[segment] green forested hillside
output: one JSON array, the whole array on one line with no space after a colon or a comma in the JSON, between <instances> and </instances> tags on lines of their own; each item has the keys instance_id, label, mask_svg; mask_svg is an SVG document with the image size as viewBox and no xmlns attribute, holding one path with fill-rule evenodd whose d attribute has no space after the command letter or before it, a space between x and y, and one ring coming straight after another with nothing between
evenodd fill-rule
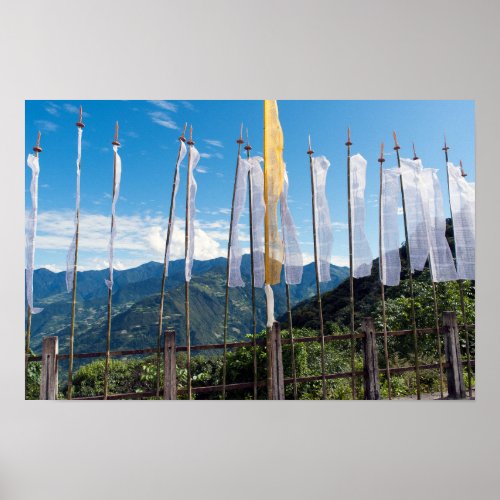
<instances>
[{"instance_id":1,"label":"green forested hillside","mask_svg":"<svg viewBox=\"0 0 500 500\"><path fill-rule=\"evenodd\" d=\"M130 349L152 347L156 346L159 299L162 269L162 264L151 262L133 269L115 272L113 296L112 349ZM223 328L226 259L219 258L208 261L195 261L190 289L192 344L222 342ZM32 346L35 352L40 352L42 335L59 335L60 352L67 352L70 321L71 295L65 290L65 274L40 269L35 272L34 289L36 303L45 309L33 318L32 329ZM78 272L77 317L75 340L75 352L104 351L107 314L107 289L104 284L108 270ZM184 315L184 260L171 262L167 281L163 325L176 329L179 344L183 344L185 338ZM239 340L251 331L252 320L251 313L250 256L244 255L242 263L242 274L246 287L230 289L230 306L229 339ZM315 289L314 266L310 264L304 267L304 277L301 285L291 287L291 299L293 305L312 295ZM257 303L258 329L265 326L265 297L262 289L256 289ZM286 311L285 286L281 284L274 287L276 311L278 315ZM332 281L325 286L325 290L331 289L343 281L348 274L347 268L331 266Z\"/></svg>"}]
</instances>

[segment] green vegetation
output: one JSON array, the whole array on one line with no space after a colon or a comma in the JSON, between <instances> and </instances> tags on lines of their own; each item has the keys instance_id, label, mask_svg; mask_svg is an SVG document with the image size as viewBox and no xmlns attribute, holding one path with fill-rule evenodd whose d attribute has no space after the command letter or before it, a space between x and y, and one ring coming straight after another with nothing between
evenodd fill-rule
<instances>
[{"instance_id":1,"label":"green vegetation","mask_svg":"<svg viewBox=\"0 0 500 500\"><path fill-rule=\"evenodd\" d=\"M151 283L145 270L138 267L122 284L117 293L117 315L113 320L114 329L112 349L149 347L155 345L158 297L156 282ZM221 260L200 264L200 276L192 285L192 323L194 327L193 343L220 343L224 284ZM156 380L156 356L112 360L110 374L110 393L154 392ZM334 285L322 295L325 335L349 334L349 281L344 280L346 269L334 268ZM293 303L298 303L292 313L294 338L318 336L318 313L314 290L314 275L309 268L300 287L291 287ZM400 249L403 270L400 287L385 287L387 327L389 331L411 328L411 304L404 246ZM375 259L371 276L355 281L355 322L358 329L363 317L372 316L378 331L383 329L378 263ZM435 327L433 289L428 268L413 275L417 328ZM192 353L192 387L220 385L222 381L222 351L201 355ZM251 301L246 288L231 290L230 318L230 339L252 339L245 333L251 323ZM77 368L74 375L74 397L88 397L101 395L103 391L104 361L98 360ZM227 384L253 382L253 347L228 349L227 364ZM319 342L295 343L297 378L321 375L321 351ZM350 372L351 368L351 353L350 340L335 340L325 344L326 373ZM388 337L389 362L392 368L414 366L413 335ZM459 325L464 324L458 282L436 284L436 291L439 322L443 311L457 311ZM179 339L183 339L183 292L179 285L173 285L166 298L170 312L165 326L175 326ZM413 396L416 391L415 372L409 371L391 377L393 397ZM419 335L419 358L421 365L438 363L438 352L435 334ZM351 399L351 379L347 376L327 381L327 395L329 399ZM77 335L78 350L99 350L95 338L105 339L99 321L83 335ZM475 288L472 282L463 282L464 300L467 324L475 324ZM322 390L321 380L298 383L298 399L320 399ZM31 363L28 369L26 397L37 399L40 374L40 363ZM423 393L439 391L439 370L421 370L421 389ZM383 336L378 338L381 397L388 397L383 342ZM185 353L177 353L177 379L180 392L186 388L187 374ZM266 380L267 362L265 348L260 345L257 350L258 380ZM284 378L292 378L291 346L283 345ZM227 392L227 399L252 399L253 388ZM284 285L275 288L276 310L285 312ZM361 342L356 341L355 369L359 371L363 368ZM194 394L195 399L221 399L221 392ZM281 321L283 339L288 337L288 314L282 314ZM258 297L259 328L263 327L264 300ZM65 394L65 366L60 366L61 394ZM474 330L470 330L470 352L473 359L475 354ZM360 376L356 381L358 398L363 399L363 384ZM258 399L267 399L267 391L265 385L258 388ZM465 356L465 330L461 327L460 338L462 352ZM286 384L286 398L293 399L293 384ZM134 301L134 293L145 295L145 289L151 292L145 298ZM98 300L94 296L92 314L96 316ZM257 337L265 338L264 330ZM467 386L467 372L464 376Z\"/></svg>"}]
</instances>

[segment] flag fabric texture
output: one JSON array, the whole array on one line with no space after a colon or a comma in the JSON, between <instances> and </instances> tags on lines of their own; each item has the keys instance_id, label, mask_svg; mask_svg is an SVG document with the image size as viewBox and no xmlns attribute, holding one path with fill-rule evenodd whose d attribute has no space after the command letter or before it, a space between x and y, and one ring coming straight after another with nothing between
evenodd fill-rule
<instances>
[{"instance_id":1,"label":"flag fabric texture","mask_svg":"<svg viewBox=\"0 0 500 500\"><path fill-rule=\"evenodd\" d=\"M410 251L410 264L412 274L415 270L422 271L429 255L429 245L424 208L424 202L422 198L423 191L421 183L421 175L423 168L421 160L400 159L401 172L405 202L406 213Z\"/></svg>"},{"instance_id":2,"label":"flag fabric texture","mask_svg":"<svg viewBox=\"0 0 500 500\"><path fill-rule=\"evenodd\" d=\"M380 279L383 284L389 286L397 286L400 282L401 264L399 250L400 243L398 227L398 202L400 191L400 173L398 168L382 170L382 177L381 198L379 210L381 211L380 234L381 253L379 263Z\"/></svg>"},{"instance_id":3,"label":"flag fabric texture","mask_svg":"<svg viewBox=\"0 0 500 500\"><path fill-rule=\"evenodd\" d=\"M66 284L67 292L71 292L73 285L73 280L75 271L76 253L75 255L76 247L77 230L80 206L80 175L81 153L82 134L83 130L81 127L78 127L77 149L76 172L76 190L75 227L74 234L67 254L66 279Z\"/></svg>"},{"instance_id":4,"label":"flag fabric texture","mask_svg":"<svg viewBox=\"0 0 500 500\"><path fill-rule=\"evenodd\" d=\"M277 207L278 201L283 188L284 172L283 152L284 146L283 134L279 120L277 102L273 100L264 100L264 195L266 204L265 223L265 257L266 283L271 285L279 283L283 257L283 245L279 233Z\"/></svg>"},{"instance_id":5,"label":"flag fabric texture","mask_svg":"<svg viewBox=\"0 0 500 500\"><path fill-rule=\"evenodd\" d=\"M185 157L187 149L184 141L180 140L180 145L179 156L176 164L174 178L174 192L172 200L172 218L169 222L170 225L167 229L170 235L166 244L167 245L165 250L166 254L165 265L165 275L168 276L168 273L172 236L175 224L175 210L176 198L179 187L180 181L180 166Z\"/></svg>"},{"instance_id":6,"label":"flag fabric texture","mask_svg":"<svg viewBox=\"0 0 500 500\"><path fill-rule=\"evenodd\" d=\"M246 202L246 197L248 186L248 175L251 165L250 160L245 160L240 157L238 159L232 215L230 239L228 287L243 287L245 284L241 276L241 267L242 251L239 239L239 231L238 224Z\"/></svg>"},{"instance_id":7,"label":"flag fabric texture","mask_svg":"<svg viewBox=\"0 0 500 500\"><path fill-rule=\"evenodd\" d=\"M264 222L266 209L264 197L264 176L261 163L264 160L260 157L253 157L248 160L251 164L250 169L250 182L252 205L252 225L254 272L254 286L260 288L264 286L265 280L265 231Z\"/></svg>"},{"instance_id":8,"label":"flag fabric texture","mask_svg":"<svg viewBox=\"0 0 500 500\"><path fill-rule=\"evenodd\" d=\"M285 167L283 189L280 198L280 204L284 254L285 280L287 284L292 285L300 284L302 280L303 268L303 259L298 240L294 221L288 205L288 189L289 185L287 172Z\"/></svg>"},{"instance_id":9,"label":"flag fabric texture","mask_svg":"<svg viewBox=\"0 0 500 500\"><path fill-rule=\"evenodd\" d=\"M453 226L455 245L457 274L459 279L475 280L475 188L473 184L466 181L462 174L461 168L453 165L450 161L447 165L448 170L450 202L453 219Z\"/></svg>"},{"instance_id":10,"label":"flag fabric texture","mask_svg":"<svg viewBox=\"0 0 500 500\"><path fill-rule=\"evenodd\" d=\"M313 208L315 216L316 224L315 244L317 249L319 282L328 282L331 278L330 273L331 251L333 239L332 227L328 202L326 195L326 182L328 170L330 166L329 160L323 156L312 158L312 175L315 194L313 200Z\"/></svg>"},{"instance_id":11,"label":"flag fabric texture","mask_svg":"<svg viewBox=\"0 0 500 500\"><path fill-rule=\"evenodd\" d=\"M38 181L40 168L38 157L29 153L27 160L27 165L32 171L32 175L30 188L32 207L31 213L27 221L26 234L26 292L27 302L32 315L42 312L43 308L37 308L33 307L33 280L35 253L35 245L37 225L38 199Z\"/></svg>"},{"instance_id":12,"label":"flag fabric texture","mask_svg":"<svg viewBox=\"0 0 500 500\"><path fill-rule=\"evenodd\" d=\"M353 278L362 278L371 274L373 256L365 233L365 202L366 170L367 162L361 155L357 154L350 158L350 204L352 235L353 269Z\"/></svg>"},{"instance_id":13,"label":"flag fabric texture","mask_svg":"<svg viewBox=\"0 0 500 500\"><path fill-rule=\"evenodd\" d=\"M198 150L192 144L191 146L188 169L189 173L188 182L188 199L190 216L188 221L185 222L188 224L188 237L185 262L185 281L189 282L191 279L194 254L195 244L195 236L194 225L196 208L195 203L197 188L197 184L194 175L194 171L198 164L200 157Z\"/></svg>"},{"instance_id":14,"label":"flag fabric texture","mask_svg":"<svg viewBox=\"0 0 500 500\"><path fill-rule=\"evenodd\" d=\"M426 220L426 224L429 243L429 257L432 281L437 282L454 281L458 278L454 263L453 258L446 236L446 221L444 213L442 195L436 169L424 168L421 174L422 179L421 184L423 190L422 197L424 201L424 213Z\"/></svg>"},{"instance_id":15,"label":"flag fabric texture","mask_svg":"<svg viewBox=\"0 0 500 500\"><path fill-rule=\"evenodd\" d=\"M111 212L112 214L111 231L108 249L109 255L109 279L104 280L108 290L112 290L113 284L113 269L114 247L114 242L116 235L116 220L115 216L116 212L116 204L119 197L120 184L121 180L121 169L122 171L121 159L118 153L118 146L113 144L113 149L115 157L114 159L115 163L114 168L114 182L113 191L112 208Z\"/></svg>"},{"instance_id":16,"label":"flag fabric texture","mask_svg":"<svg viewBox=\"0 0 500 500\"><path fill-rule=\"evenodd\" d=\"M275 320L274 313L274 295L271 285L265 284L264 288L266 299L267 321L266 326L270 329L272 327Z\"/></svg>"}]
</instances>

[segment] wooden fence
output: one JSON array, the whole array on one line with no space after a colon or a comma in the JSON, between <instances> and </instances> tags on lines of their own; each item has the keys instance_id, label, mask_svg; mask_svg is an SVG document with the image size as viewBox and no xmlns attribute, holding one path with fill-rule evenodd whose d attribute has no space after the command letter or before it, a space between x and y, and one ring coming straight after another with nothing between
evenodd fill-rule
<instances>
[{"instance_id":1,"label":"wooden fence","mask_svg":"<svg viewBox=\"0 0 500 500\"><path fill-rule=\"evenodd\" d=\"M292 340L281 337L280 326L276 321L272 328L268 328L267 339L257 339L256 344L265 347L268 354L267 379L258 381L257 387L267 387L268 399L285 399L285 384L321 381L324 374L295 378L285 378L283 369L282 346L290 344ZM443 312L442 328L427 328L417 329L418 335L435 334L441 333L444 337L445 368L449 399L464 399L466 396L459 340L459 329L455 312ZM365 318L362 322L360 332L355 334L353 338L362 340L363 352L363 370L325 374L326 380L356 377L363 378L365 400L380 400L378 356L376 338L383 336L384 332L376 332L372 318ZM42 356L28 356L27 362L41 361L41 374L40 399L49 400L57 399L58 387L58 362L69 358L69 354L58 354L58 336L48 336L43 338ZM178 389L176 375L176 353L186 351L186 346L175 346L175 331L166 330L162 351L164 359L164 380L163 399L175 400L178 394L186 394L186 389ZM109 399L141 399L156 396L156 391L107 395ZM156 354L158 349L147 349L112 351L111 357L151 354ZM202 394L222 392L224 386L220 385L192 387L193 394ZM225 391L251 389L255 382L241 382L225 385ZM191 345L191 351L202 351L224 349L224 344ZM106 352L74 353L74 359L105 357ZM326 342L352 339L352 334L323 336ZM254 347L254 342L231 342L226 344L227 348ZM293 338L294 343L320 342L321 336L311 337ZM415 366L390 368L390 374L398 374L415 370ZM413 334L413 330L399 330L387 332L388 337L402 336ZM440 363L419 365L419 370L431 370L440 368ZM94 396L74 399L99 400L104 396ZM472 329L475 325L468 325ZM470 364L475 364L473 359Z\"/></svg>"}]
</instances>

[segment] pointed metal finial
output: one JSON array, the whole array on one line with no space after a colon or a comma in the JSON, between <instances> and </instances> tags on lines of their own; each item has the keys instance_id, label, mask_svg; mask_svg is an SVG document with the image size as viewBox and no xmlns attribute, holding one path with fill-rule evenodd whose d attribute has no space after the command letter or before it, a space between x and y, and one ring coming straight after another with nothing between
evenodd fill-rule
<instances>
[{"instance_id":1,"label":"pointed metal finial","mask_svg":"<svg viewBox=\"0 0 500 500\"><path fill-rule=\"evenodd\" d=\"M459 164L460 162L461 173L462 177L466 177L467 176L467 172L466 174L463 168L462 160L460 160Z\"/></svg>"},{"instance_id":2,"label":"pointed metal finial","mask_svg":"<svg viewBox=\"0 0 500 500\"><path fill-rule=\"evenodd\" d=\"M312 149L311 144L311 138L309 133L308 138L308 149L307 154L311 156L311 155L315 153L314 152Z\"/></svg>"},{"instance_id":3,"label":"pointed metal finial","mask_svg":"<svg viewBox=\"0 0 500 500\"><path fill-rule=\"evenodd\" d=\"M83 114L82 105L80 105L79 114L79 119L77 123L76 124L77 127L83 129L85 125L84 124L82 120Z\"/></svg>"},{"instance_id":4,"label":"pointed metal finial","mask_svg":"<svg viewBox=\"0 0 500 500\"><path fill-rule=\"evenodd\" d=\"M180 141L185 142L185 134L187 126L187 122L185 122L182 134L181 135L179 138Z\"/></svg>"},{"instance_id":5,"label":"pointed metal finial","mask_svg":"<svg viewBox=\"0 0 500 500\"><path fill-rule=\"evenodd\" d=\"M120 143L118 139L119 135L119 128L118 121L116 121L115 128L115 133L114 140L111 145L120 146Z\"/></svg>"},{"instance_id":6,"label":"pointed metal finial","mask_svg":"<svg viewBox=\"0 0 500 500\"><path fill-rule=\"evenodd\" d=\"M444 147L441 149L444 151L448 151L450 149L448 145L447 146L446 135L444 135Z\"/></svg>"},{"instance_id":7,"label":"pointed metal finial","mask_svg":"<svg viewBox=\"0 0 500 500\"><path fill-rule=\"evenodd\" d=\"M243 123L241 123L240 131L240 135L236 142L238 143L236 144L240 144L240 145L244 143L242 135L243 131Z\"/></svg>"},{"instance_id":8,"label":"pointed metal finial","mask_svg":"<svg viewBox=\"0 0 500 500\"><path fill-rule=\"evenodd\" d=\"M400 146L398 145L397 136L395 131L393 131L393 135L395 146L394 145L394 150L396 150L396 151L400 149Z\"/></svg>"},{"instance_id":9,"label":"pointed metal finial","mask_svg":"<svg viewBox=\"0 0 500 500\"><path fill-rule=\"evenodd\" d=\"M384 144L382 141L381 145L380 156L378 160L382 167L382 163L386 162L385 161L384 154Z\"/></svg>"},{"instance_id":10,"label":"pointed metal finial","mask_svg":"<svg viewBox=\"0 0 500 500\"><path fill-rule=\"evenodd\" d=\"M39 130L38 132L36 144L33 148L34 153L35 151L35 156L38 156L38 153L42 152L42 148L40 147L41 133Z\"/></svg>"},{"instance_id":11,"label":"pointed metal finial","mask_svg":"<svg viewBox=\"0 0 500 500\"><path fill-rule=\"evenodd\" d=\"M415 144L413 142L412 144L414 156L413 159L414 161L419 159L419 157L417 156L415 148Z\"/></svg>"},{"instance_id":12,"label":"pointed metal finial","mask_svg":"<svg viewBox=\"0 0 500 500\"><path fill-rule=\"evenodd\" d=\"M347 133L347 142L344 144L347 146L351 146L352 144L350 137L350 129L348 126Z\"/></svg>"},{"instance_id":13,"label":"pointed metal finial","mask_svg":"<svg viewBox=\"0 0 500 500\"><path fill-rule=\"evenodd\" d=\"M244 148L248 153L252 148L249 142L249 138L248 129L246 129L246 146Z\"/></svg>"},{"instance_id":14,"label":"pointed metal finial","mask_svg":"<svg viewBox=\"0 0 500 500\"><path fill-rule=\"evenodd\" d=\"M193 128L191 123L190 128L190 134L189 141L187 141L187 144L190 146L194 145L194 141L192 140L192 136Z\"/></svg>"}]
</instances>

